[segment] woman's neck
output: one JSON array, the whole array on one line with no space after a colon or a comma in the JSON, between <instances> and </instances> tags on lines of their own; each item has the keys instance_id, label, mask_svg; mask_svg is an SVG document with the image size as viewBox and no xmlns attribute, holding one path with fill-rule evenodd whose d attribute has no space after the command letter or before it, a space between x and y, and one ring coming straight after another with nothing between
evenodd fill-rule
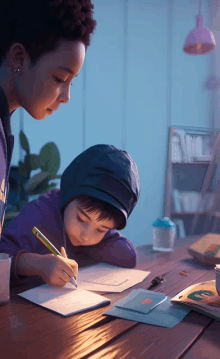
<instances>
[{"instance_id":1,"label":"woman's neck","mask_svg":"<svg viewBox=\"0 0 220 359\"><path fill-rule=\"evenodd\" d=\"M5 95L7 99L9 108L9 112L11 113L18 108L21 107L17 99L15 88L15 84L13 79L12 78L12 77L8 71L6 71L4 67L0 67L0 85L5 94Z\"/></svg>"}]
</instances>

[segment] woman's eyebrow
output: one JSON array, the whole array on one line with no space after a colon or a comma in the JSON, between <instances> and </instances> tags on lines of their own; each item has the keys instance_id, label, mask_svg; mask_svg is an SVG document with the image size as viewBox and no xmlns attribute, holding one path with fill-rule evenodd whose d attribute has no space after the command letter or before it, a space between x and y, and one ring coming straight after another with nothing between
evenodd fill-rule
<instances>
[{"instance_id":1,"label":"woman's eyebrow","mask_svg":"<svg viewBox=\"0 0 220 359\"><path fill-rule=\"evenodd\" d=\"M59 66L58 68L67 72L73 75L74 74L72 70L71 69L67 67Z\"/></svg>"}]
</instances>

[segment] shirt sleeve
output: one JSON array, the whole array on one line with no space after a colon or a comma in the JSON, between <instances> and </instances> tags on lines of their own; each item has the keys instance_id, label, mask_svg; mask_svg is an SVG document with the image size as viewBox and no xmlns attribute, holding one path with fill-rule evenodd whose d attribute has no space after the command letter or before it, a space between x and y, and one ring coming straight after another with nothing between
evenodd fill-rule
<instances>
[{"instance_id":1,"label":"shirt sleeve","mask_svg":"<svg viewBox=\"0 0 220 359\"><path fill-rule=\"evenodd\" d=\"M113 230L108 231L101 242L93 246L82 246L81 248L83 252L88 259L92 259L99 262L106 262L106 263L123 267L131 268L135 267L138 260L138 257L136 249L133 243L125 237L120 234L117 230L113 229Z\"/></svg>"},{"instance_id":2,"label":"shirt sleeve","mask_svg":"<svg viewBox=\"0 0 220 359\"><path fill-rule=\"evenodd\" d=\"M35 200L27 205L25 209L21 211L21 212L8 226L3 229L0 244L0 252L9 254L11 258L11 279L18 279L16 271L16 267L18 256L22 253L33 253L44 254L49 253L47 249L38 239L32 232L32 228L35 226L39 229L41 229L43 224L46 220L40 208Z\"/></svg>"}]
</instances>

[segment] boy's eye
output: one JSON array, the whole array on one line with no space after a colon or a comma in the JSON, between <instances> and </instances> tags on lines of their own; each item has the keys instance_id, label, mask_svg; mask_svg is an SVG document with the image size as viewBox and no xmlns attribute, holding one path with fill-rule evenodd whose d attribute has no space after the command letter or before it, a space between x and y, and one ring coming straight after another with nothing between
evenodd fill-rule
<instances>
[{"instance_id":1,"label":"boy's eye","mask_svg":"<svg viewBox=\"0 0 220 359\"><path fill-rule=\"evenodd\" d=\"M85 220L84 222L77 214L77 218L79 222L83 222L84 224Z\"/></svg>"},{"instance_id":2,"label":"boy's eye","mask_svg":"<svg viewBox=\"0 0 220 359\"><path fill-rule=\"evenodd\" d=\"M97 229L97 231L101 233L106 233L103 231L101 231Z\"/></svg>"},{"instance_id":3,"label":"boy's eye","mask_svg":"<svg viewBox=\"0 0 220 359\"><path fill-rule=\"evenodd\" d=\"M77 218L79 222L85 223L85 221L83 221L77 214ZM97 232L104 233L106 232L104 231L100 231L102 230L97 229Z\"/></svg>"}]
</instances>

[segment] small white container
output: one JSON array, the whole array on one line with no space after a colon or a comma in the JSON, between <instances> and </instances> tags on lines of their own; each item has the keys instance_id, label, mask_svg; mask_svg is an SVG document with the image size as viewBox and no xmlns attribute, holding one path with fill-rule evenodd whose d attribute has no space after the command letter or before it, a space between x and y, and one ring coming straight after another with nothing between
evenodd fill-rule
<instances>
[{"instance_id":1,"label":"small white container","mask_svg":"<svg viewBox=\"0 0 220 359\"><path fill-rule=\"evenodd\" d=\"M215 266L216 280L216 289L219 295L220 295L220 269L216 267Z\"/></svg>"},{"instance_id":2,"label":"small white container","mask_svg":"<svg viewBox=\"0 0 220 359\"><path fill-rule=\"evenodd\" d=\"M9 254L4 253L0 253L0 305L6 304L9 302L10 298L10 275L11 259L9 256Z\"/></svg>"},{"instance_id":3,"label":"small white container","mask_svg":"<svg viewBox=\"0 0 220 359\"><path fill-rule=\"evenodd\" d=\"M153 224L153 250L157 251L168 252L172 252L173 250L175 234L175 224L167 217L161 218L163 219L158 218Z\"/></svg>"}]
</instances>

